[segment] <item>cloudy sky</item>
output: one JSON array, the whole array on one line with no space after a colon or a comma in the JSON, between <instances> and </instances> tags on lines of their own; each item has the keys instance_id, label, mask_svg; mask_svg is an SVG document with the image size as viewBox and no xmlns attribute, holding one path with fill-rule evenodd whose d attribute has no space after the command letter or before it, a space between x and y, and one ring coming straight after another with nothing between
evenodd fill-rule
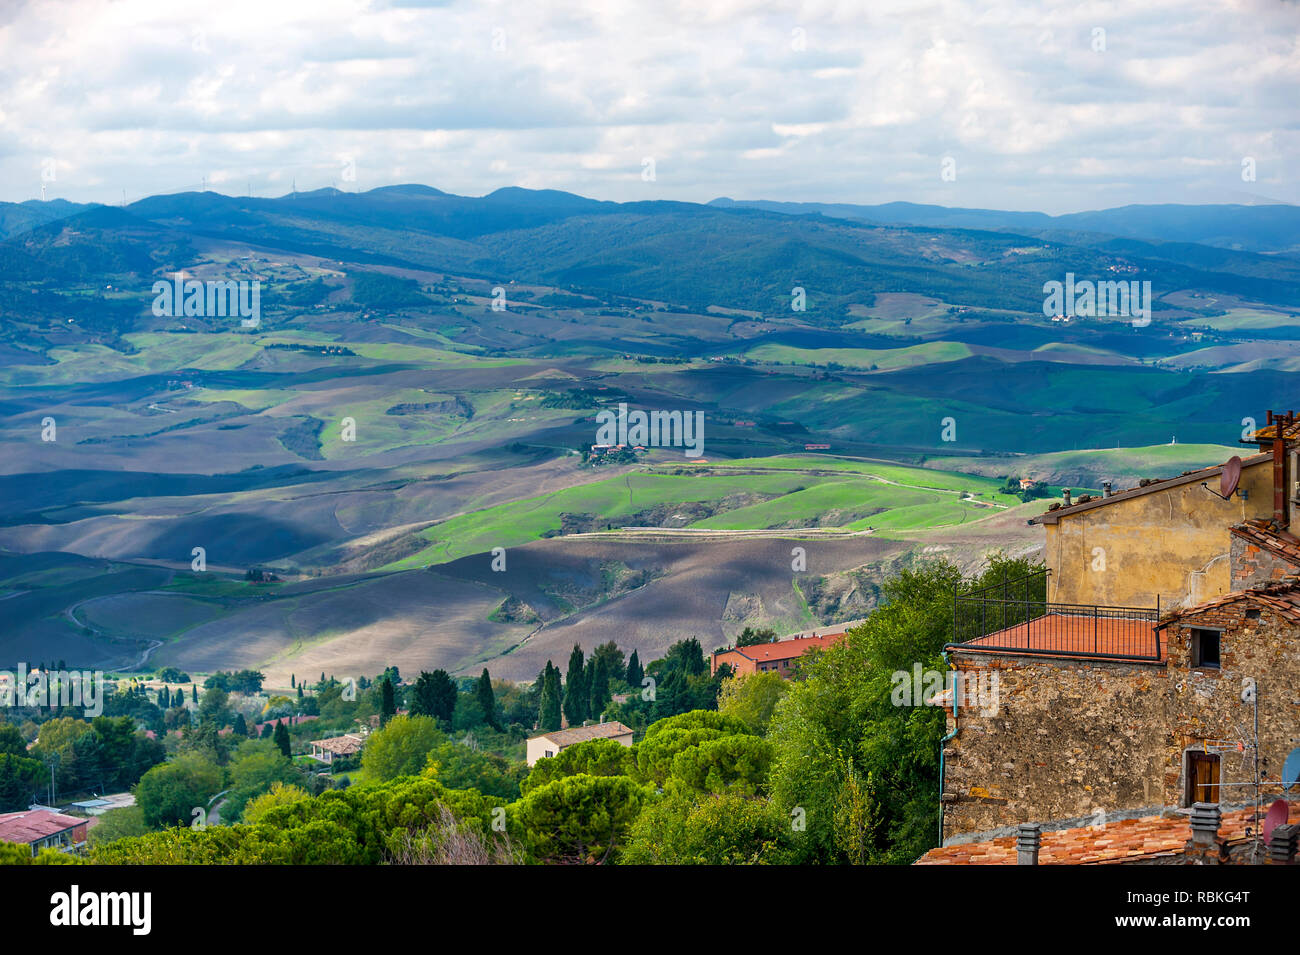
<instances>
[{"instance_id":1,"label":"cloudy sky","mask_svg":"<svg viewBox=\"0 0 1300 955\"><path fill-rule=\"evenodd\" d=\"M541 2L377 0L0 0L0 200L49 197L108 202L201 187L265 196L332 185L351 190L412 181L472 196L508 185L567 190L607 200L755 198L871 203L898 200L1058 213L1141 202L1300 202L1300 4L1278 0L1148 0L1125 2L818 0L545 0Z\"/></svg>"}]
</instances>

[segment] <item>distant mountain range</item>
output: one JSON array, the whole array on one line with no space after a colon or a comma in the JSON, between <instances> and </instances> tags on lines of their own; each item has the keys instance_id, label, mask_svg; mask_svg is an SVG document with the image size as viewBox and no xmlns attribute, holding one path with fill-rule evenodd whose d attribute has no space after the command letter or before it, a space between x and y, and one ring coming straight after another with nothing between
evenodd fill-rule
<instances>
[{"instance_id":1,"label":"distant mountain range","mask_svg":"<svg viewBox=\"0 0 1300 955\"><path fill-rule=\"evenodd\" d=\"M572 216L685 208L747 209L794 216L818 215L873 224L1010 232L1071 243L1109 237L1199 244L1240 251L1300 254L1300 208L1289 204L1136 205L1053 216L1045 213L951 207L903 202L868 205L717 198L706 204L678 202L613 202L596 200L561 191L506 187L481 197L457 196L426 185L411 184L381 187L359 194L327 188L266 199L231 197L213 192L152 196L126 207L135 214L152 219L182 210L192 214L196 203L207 202L211 211L235 205L287 201L318 203L344 196L363 196L386 210L386 225L401 225L403 208L412 213L406 224L417 227L429 225L430 203L411 204L411 200L438 200L434 217L444 234L466 237L513 228L525 228ZM93 206L56 199L48 201L0 202L0 238L15 236L45 223L85 211Z\"/></svg>"},{"instance_id":2,"label":"distant mountain range","mask_svg":"<svg viewBox=\"0 0 1300 955\"><path fill-rule=\"evenodd\" d=\"M123 207L54 201L0 204L0 310L39 321L128 330L140 315L155 276L197 262L197 248L214 240L362 265L424 270L492 282L532 283L595 296L651 300L694 311L720 306L774 318L790 312L792 289L807 290L806 322L832 328L856 321L852 308L886 292L918 294L961 306L1025 314L1041 313L1044 285L1066 275L1149 280L1157 298L1185 290L1202 297L1156 305L1185 317L1238 302L1300 310L1300 236L1300 210L1287 206L1149 206L1063 216L956 209L900 203L871 207L765 203L607 202L558 191L504 188L482 197L456 196L425 185L399 185L355 193L329 189L265 198L194 192L153 196ZM111 298L67 292L115 288ZM53 294L34 297L33 283Z\"/></svg>"},{"instance_id":3,"label":"distant mountain range","mask_svg":"<svg viewBox=\"0 0 1300 955\"><path fill-rule=\"evenodd\" d=\"M959 208L898 202L875 205L749 201L719 198L709 204L720 208L750 208L792 215L820 215L872 223L1013 232L1066 241L1090 234L1147 240L1195 243L1237 251L1300 253L1300 207L1284 204L1250 205L1132 205L1110 209L1053 216L1043 213Z\"/></svg>"}]
</instances>

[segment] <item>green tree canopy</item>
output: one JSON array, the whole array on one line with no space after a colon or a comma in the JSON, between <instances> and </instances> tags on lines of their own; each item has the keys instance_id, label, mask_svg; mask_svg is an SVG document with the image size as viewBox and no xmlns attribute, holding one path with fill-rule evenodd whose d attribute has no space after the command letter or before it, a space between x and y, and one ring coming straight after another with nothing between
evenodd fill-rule
<instances>
[{"instance_id":1,"label":"green tree canopy","mask_svg":"<svg viewBox=\"0 0 1300 955\"><path fill-rule=\"evenodd\" d=\"M414 684L410 706L410 715L415 716L426 716L439 720L445 725L450 725L453 721L458 692L455 683L445 670L439 669L431 672L422 671Z\"/></svg>"},{"instance_id":2,"label":"green tree canopy","mask_svg":"<svg viewBox=\"0 0 1300 955\"><path fill-rule=\"evenodd\" d=\"M951 640L953 591L959 585L981 585L1023 575L1038 566L1027 561L995 557L980 578L966 582L953 564L938 560L905 570L883 585L881 602L865 622L803 667L804 678L793 683L767 733L776 750L769 784L775 801L786 813L799 806L806 815L805 845L809 860L836 862L909 863L937 843L939 794L938 755L946 723L940 707L894 705L893 674L920 666L946 673L941 649Z\"/></svg>"},{"instance_id":3,"label":"green tree canopy","mask_svg":"<svg viewBox=\"0 0 1300 955\"><path fill-rule=\"evenodd\" d=\"M166 763L156 766L144 774L136 788L136 800L148 825L158 827L188 824L192 821L194 808L206 809L209 799L222 789L223 771L214 764L193 753L184 753Z\"/></svg>"},{"instance_id":4,"label":"green tree canopy","mask_svg":"<svg viewBox=\"0 0 1300 955\"><path fill-rule=\"evenodd\" d=\"M532 852L543 861L573 863L603 863L615 861L628 829L639 813L648 796L647 791L626 776L594 776L580 774L561 778L532 790L512 807L512 818Z\"/></svg>"},{"instance_id":5,"label":"green tree canopy","mask_svg":"<svg viewBox=\"0 0 1300 955\"><path fill-rule=\"evenodd\" d=\"M729 794L698 799L677 795L658 800L644 810L630 828L627 845L620 858L620 863L644 865L700 865L787 864L798 858L794 843L798 834L792 831L791 820L769 801Z\"/></svg>"},{"instance_id":6,"label":"green tree canopy","mask_svg":"<svg viewBox=\"0 0 1300 955\"><path fill-rule=\"evenodd\" d=\"M776 710L776 706L789 690L791 684L779 674L773 672L740 674L721 682L718 700L718 712L740 720L756 733L765 734Z\"/></svg>"},{"instance_id":7,"label":"green tree canopy","mask_svg":"<svg viewBox=\"0 0 1300 955\"><path fill-rule=\"evenodd\" d=\"M600 776L632 775L636 768L635 750L611 739L595 739L582 742L563 749L555 757L543 757L536 762L521 785L521 791L525 794L534 789L563 777L582 774Z\"/></svg>"},{"instance_id":8,"label":"green tree canopy","mask_svg":"<svg viewBox=\"0 0 1300 955\"><path fill-rule=\"evenodd\" d=\"M399 715L390 720L388 724L368 737L362 752L362 767L369 780L384 781L407 775L415 775L423 770L433 749L447 740L432 717L421 715Z\"/></svg>"}]
</instances>

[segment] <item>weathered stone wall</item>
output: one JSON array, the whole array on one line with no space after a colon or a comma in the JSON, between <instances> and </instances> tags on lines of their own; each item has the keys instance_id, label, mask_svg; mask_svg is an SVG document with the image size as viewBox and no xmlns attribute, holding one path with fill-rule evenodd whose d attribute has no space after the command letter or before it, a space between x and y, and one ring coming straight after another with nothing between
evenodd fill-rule
<instances>
[{"instance_id":1,"label":"weathered stone wall","mask_svg":"<svg viewBox=\"0 0 1300 955\"><path fill-rule=\"evenodd\" d=\"M1062 516L1059 521L1046 523L1045 560L1052 571L1048 586L1051 602L1139 607L1154 607L1158 595L1162 610L1199 603L1230 591L1228 528L1249 518L1268 517L1272 512L1272 464L1261 460L1243 469L1240 486L1246 498L1236 495L1226 502L1208 491L1198 481L1175 486ZM1217 490L1217 476L1208 482Z\"/></svg>"},{"instance_id":2,"label":"weathered stone wall","mask_svg":"<svg viewBox=\"0 0 1300 955\"><path fill-rule=\"evenodd\" d=\"M1168 742L1161 733L1169 697L1167 671L1160 665L1083 662L963 654L953 659L961 670L991 668L998 676L998 707L995 715L971 707L958 711L958 734L945 752L945 836L978 833L1022 823L1095 817L1095 813L1162 805L1162 757Z\"/></svg>"},{"instance_id":3,"label":"weathered stone wall","mask_svg":"<svg viewBox=\"0 0 1300 955\"><path fill-rule=\"evenodd\" d=\"M1185 750L1201 747L1204 740L1242 741L1248 748L1254 739L1255 706L1242 700L1243 683L1248 677L1257 681L1260 768L1274 782L1278 781L1286 755L1300 743L1300 628L1270 609L1259 609L1243 599L1228 606L1181 618L1179 626L1168 629L1168 669L1173 679L1169 724L1174 738L1166 759L1166 804L1177 805L1185 790ZM1251 782L1254 772L1254 753L1249 749L1220 754L1221 802L1243 802L1254 798L1253 788L1234 784ZM1221 628L1219 670L1190 668L1191 632L1196 627ZM1263 798L1268 803L1282 794L1275 784L1262 789Z\"/></svg>"},{"instance_id":4,"label":"weathered stone wall","mask_svg":"<svg viewBox=\"0 0 1300 955\"><path fill-rule=\"evenodd\" d=\"M1239 601L1227 607L1189 616L1164 632L1169 646L1166 666L955 653L953 662L962 670L992 669L998 676L997 713L966 707L947 728L960 730L945 751L945 838L981 833L1017 824L1151 811L1183 805L1187 749L1202 749L1206 740L1239 740L1249 746L1253 736L1254 708L1240 699L1244 676L1258 680L1261 766L1276 781L1287 753L1300 744L1300 628L1268 608L1255 612L1248 601ZM1222 628L1220 670L1189 668L1192 628ZM1253 776L1253 754L1248 748L1220 754L1220 784L1248 782ZM1253 799L1253 788L1223 785L1220 802L1239 803ZM1275 786L1263 789L1265 802L1281 794Z\"/></svg>"},{"instance_id":5,"label":"weathered stone wall","mask_svg":"<svg viewBox=\"0 0 1300 955\"><path fill-rule=\"evenodd\" d=\"M1230 547L1231 586L1233 590L1244 590L1258 587L1300 572L1300 568L1289 562L1232 533Z\"/></svg>"}]
</instances>

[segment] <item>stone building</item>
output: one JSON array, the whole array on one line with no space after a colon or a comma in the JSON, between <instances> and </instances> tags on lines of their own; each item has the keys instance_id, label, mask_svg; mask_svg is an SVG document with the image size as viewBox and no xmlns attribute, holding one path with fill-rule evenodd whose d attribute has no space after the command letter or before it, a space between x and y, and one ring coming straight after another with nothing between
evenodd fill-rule
<instances>
[{"instance_id":1,"label":"stone building","mask_svg":"<svg viewBox=\"0 0 1300 955\"><path fill-rule=\"evenodd\" d=\"M1182 811L1199 802L1241 806L1285 796L1281 778L1285 757L1300 745L1300 538L1292 534L1295 462L1289 443L1300 431L1292 417L1275 419L1270 412L1269 427L1254 434L1271 451L1118 493L1056 505L1035 521L1047 527L1046 572L955 598L954 637L945 654L965 685L996 686L996 705L967 706L947 693L948 731L942 758L943 845L956 845L1012 835L1025 822L1059 830Z\"/></svg>"}]
</instances>

